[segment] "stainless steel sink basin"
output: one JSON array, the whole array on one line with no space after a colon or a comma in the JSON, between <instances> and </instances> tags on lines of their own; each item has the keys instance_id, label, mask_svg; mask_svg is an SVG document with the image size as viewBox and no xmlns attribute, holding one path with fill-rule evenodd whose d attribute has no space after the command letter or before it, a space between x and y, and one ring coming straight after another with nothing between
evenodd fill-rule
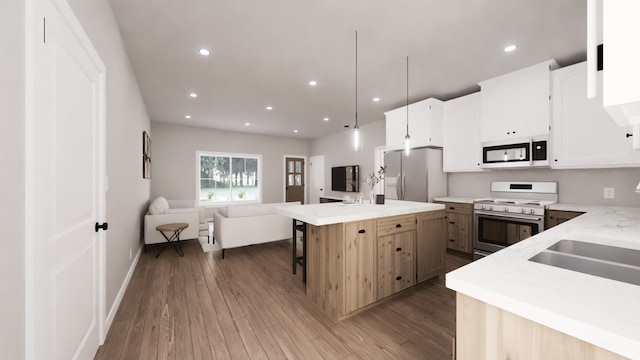
<instances>
[{"instance_id":1,"label":"stainless steel sink basin","mask_svg":"<svg viewBox=\"0 0 640 360\"><path fill-rule=\"evenodd\" d=\"M529 259L531 261L601 277L637 285L640 285L640 251L636 250L571 240L561 240Z\"/></svg>"}]
</instances>

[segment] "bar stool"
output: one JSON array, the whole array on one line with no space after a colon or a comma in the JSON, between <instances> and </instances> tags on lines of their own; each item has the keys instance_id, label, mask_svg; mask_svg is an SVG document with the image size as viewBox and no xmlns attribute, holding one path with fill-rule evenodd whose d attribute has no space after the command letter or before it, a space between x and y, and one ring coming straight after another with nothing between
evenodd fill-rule
<instances>
[{"instance_id":1,"label":"bar stool","mask_svg":"<svg viewBox=\"0 0 640 360\"><path fill-rule=\"evenodd\" d=\"M297 265L300 264L303 270L302 279L305 284L306 282L306 223L295 219L292 219L292 234L293 232L292 241L293 244L292 249L292 271L295 276L297 269ZM302 256L297 256L297 235L299 231L301 233L302 251Z\"/></svg>"}]
</instances>

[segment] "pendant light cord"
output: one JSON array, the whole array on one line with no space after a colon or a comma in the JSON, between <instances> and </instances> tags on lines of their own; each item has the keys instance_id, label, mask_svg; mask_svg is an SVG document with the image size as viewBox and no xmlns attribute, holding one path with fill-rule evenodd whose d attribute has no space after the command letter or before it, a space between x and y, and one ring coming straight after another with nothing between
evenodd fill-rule
<instances>
[{"instance_id":1,"label":"pendant light cord","mask_svg":"<svg viewBox=\"0 0 640 360\"><path fill-rule=\"evenodd\" d=\"M407 89L406 94L407 94L406 99L407 113L406 130L406 134L408 137L409 131L409 122L408 124L409 116L409 59L407 55L406 62L406 79Z\"/></svg>"},{"instance_id":2,"label":"pendant light cord","mask_svg":"<svg viewBox=\"0 0 640 360\"><path fill-rule=\"evenodd\" d=\"M356 30L355 37L355 125L356 131L358 128L358 95L357 97L358 91L358 33Z\"/></svg>"}]
</instances>

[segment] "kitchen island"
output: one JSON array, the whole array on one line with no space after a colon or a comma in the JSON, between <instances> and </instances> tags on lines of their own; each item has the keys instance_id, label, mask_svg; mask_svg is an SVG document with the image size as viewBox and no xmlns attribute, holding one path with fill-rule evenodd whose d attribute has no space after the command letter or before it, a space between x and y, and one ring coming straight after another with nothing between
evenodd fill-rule
<instances>
[{"instance_id":1,"label":"kitchen island","mask_svg":"<svg viewBox=\"0 0 640 360\"><path fill-rule=\"evenodd\" d=\"M531 261L529 259L561 240L566 239L631 249L640 250L640 208L610 207L594 207L580 209L586 213L500 251L447 274L445 286L457 292L457 358L463 359L529 358L534 359L640 359L640 286Z\"/></svg>"},{"instance_id":2,"label":"kitchen island","mask_svg":"<svg viewBox=\"0 0 640 360\"><path fill-rule=\"evenodd\" d=\"M384 205L331 203L289 206L276 209L278 213L306 223L306 268L307 274L306 292L309 299L319 306L328 317L339 320L372 306L386 297L444 272L445 240L444 205L438 204L391 200L387 200Z\"/></svg>"}]
</instances>

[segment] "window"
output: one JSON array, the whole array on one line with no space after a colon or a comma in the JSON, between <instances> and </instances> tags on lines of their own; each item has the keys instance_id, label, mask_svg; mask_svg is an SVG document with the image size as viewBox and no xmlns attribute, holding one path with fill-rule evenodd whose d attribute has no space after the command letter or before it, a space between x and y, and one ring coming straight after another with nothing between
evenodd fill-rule
<instances>
[{"instance_id":1,"label":"window","mask_svg":"<svg viewBox=\"0 0 640 360\"><path fill-rule=\"evenodd\" d=\"M199 169L197 189L197 195L200 205L216 204L236 202L261 202L261 193L259 183L261 172L261 155L197 152L197 164Z\"/></svg>"}]
</instances>

